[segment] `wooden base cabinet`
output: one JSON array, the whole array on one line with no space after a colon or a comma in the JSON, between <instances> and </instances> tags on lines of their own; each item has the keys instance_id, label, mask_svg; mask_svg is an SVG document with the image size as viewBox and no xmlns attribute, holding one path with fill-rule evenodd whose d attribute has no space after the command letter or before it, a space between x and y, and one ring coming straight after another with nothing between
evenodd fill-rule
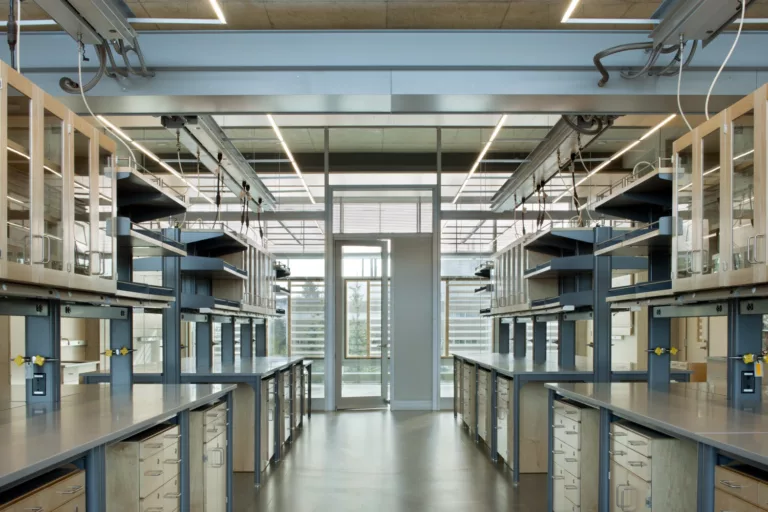
<instances>
[{"instance_id":1,"label":"wooden base cabinet","mask_svg":"<svg viewBox=\"0 0 768 512\"><path fill-rule=\"evenodd\" d=\"M73 466L66 466L52 471L0 494L0 511L7 512L39 511L44 512L86 512L85 495L85 472Z\"/></svg>"},{"instance_id":2,"label":"wooden base cabinet","mask_svg":"<svg viewBox=\"0 0 768 512\"><path fill-rule=\"evenodd\" d=\"M471 434L475 433L476 426L475 403L475 387L476 389L475 375L476 367L473 365L462 363L462 419Z\"/></svg>"},{"instance_id":3,"label":"wooden base cabinet","mask_svg":"<svg viewBox=\"0 0 768 512\"><path fill-rule=\"evenodd\" d=\"M541 383L528 383L521 388L520 395L520 418L519 461L521 473L547 473L547 452L548 448L547 427L548 416L547 411L547 391ZM513 419L514 402L513 389L513 379L498 377L497 384L497 445L498 451L508 466L513 467L513 458L515 425ZM506 455L500 450L503 446L506 450ZM490 397L488 401L490 409Z\"/></svg>"},{"instance_id":4,"label":"wooden base cabinet","mask_svg":"<svg viewBox=\"0 0 768 512\"><path fill-rule=\"evenodd\" d=\"M512 380L502 377L497 377L497 416L496 420L497 430L497 454L508 464L510 464L510 455L512 446L510 442L510 421L509 394L512 387Z\"/></svg>"},{"instance_id":5,"label":"wooden base cabinet","mask_svg":"<svg viewBox=\"0 0 768 512\"><path fill-rule=\"evenodd\" d=\"M293 367L293 387L294 391L293 410L293 415L294 419L293 424L294 431L301 427L303 421L302 414L302 404L305 400L304 393L304 371L303 364L299 364Z\"/></svg>"},{"instance_id":6,"label":"wooden base cabinet","mask_svg":"<svg viewBox=\"0 0 768 512\"><path fill-rule=\"evenodd\" d=\"M293 395L293 391L291 383L291 370L286 370L278 373L280 400L280 445L283 446L291 440L292 426L292 405L294 402Z\"/></svg>"},{"instance_id":7,"label":"wooden base cabinet","mask_svg":"<svg viewBox=\"0 0 768 512\"><path fill-rule=\"evenodd\" d=\"M179 484L178 477L180 465L179 448L179 428L174 425L160 425L131 438L107 447L106 459L107 512L173 512L179 508Z\"/></svg>"},{"instance_id":8,"label":"wooden base cabinet","mask_svg":"<svg viewBox=\"0 0 768 512\"><path fill-rule=\"evenodd\" d=\"M715 472L715 510L718 512L722 510L730 512L763 512L768 511L768 473L743 464L733 464L726 466L717 466Z\"/></svg>"},{"instance_id":9,"label":"wooden base cabinet","mask_svg":"<svg viewBox=\"0 0 768 512\"><path fill-rule=\"evenodd\" d=\"M478 418L477 425L479 437L485 442L490 445L490 411L491 407L490 392L490 372L486 370L478 369L478 390L477 394L478 408Z\"/></svg>"},{"instance_id":10,"label":"wooden base cabinet","mask_svg":"<svg viewBox=\"0 0 768 512\"><path fill-rule=\"evenodd\" d=\"M616 512L653 511L659 512L696 510L697 502L697 479L698 457L695 443L672 438L624 421L611 423L611 510Z\"/></svg>"},{"instance_id":11,"label":"wooden base cabinet","mask_svg":"<svg viewBox=\"0 0 768 512\"><path fill-rule=\"evenodd\" d=\"M227 408L226 403L220 403L190 412L190 512L226 512L227 497L226 492L226 486L228 466L226 456L228 439L227 434Z\"/></svg>"},{"instance_id":12,"label":"wooden base cabinet","mask_svg":"<svg viewBox=\"0 0 768 512\"><path fill-rule=\"evenodd\" d=\"M554 405L554 422L552 426L554 441L553 457L554 461L554 472L552 476L555 494L555 512L597 512L598 493L599 413L596 409L578 406L562 400L555 400Z\"/></svg>"},{"instance_id":13,"label":"wooden base cabinet","mask_svg":"<svg viewBox=\"0 0 768 512\"><path fill-rule=\"evenodd\" d=\"M233 472L254 472L257 465L254 459L255 443L255 391L250 385L239 384L234 393L234 418L233 433L235 450L234 451ZM261 392L261 455L260 459L261 471L265 470L274 454L274 423L275 419L274 378L262 379Z\"/></svg>"}]
</instances>

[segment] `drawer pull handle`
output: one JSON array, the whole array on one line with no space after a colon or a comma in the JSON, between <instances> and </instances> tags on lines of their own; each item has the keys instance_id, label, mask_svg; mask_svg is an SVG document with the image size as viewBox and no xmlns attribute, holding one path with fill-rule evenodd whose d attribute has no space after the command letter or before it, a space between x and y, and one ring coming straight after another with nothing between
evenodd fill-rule
<instances>
[{"instance_id":1,"label":"drawer pull handle","mask_svg":"<svg viewBox=\"0 0 768 512\"><path fill-rule=\"evenodd\" d=\"M180 439L182 436L179 434L173 435L175 434L170 434L168 435L164 435L164 438L167 439Z\"/></svg>"},{"instance_id":2,"label":"drawer pull handle","mask_svg":"<svg viewBox=\"0 0 768 512\"><path fill-rule=\"evenodd\" d=\"M643 441L639 441L631 440L627 442L632 446L643 446L647 445L647 443Z\"/></svg>"},{"instance_id":3,"label":"drawer pull handle","mask_svg":"<svg viewBox=\"0 0 768 512\"><path fill-rule=\"evenodd\" d=\"M144 509L145 512L163 512L163 507L152 507Z\"/></svg>"},{"instance_id":4,"label":"drawer pull handle","mask_svg":"<svg viewBox=\"0 0 768 512\"><path fill-rule=\"evenodd\" d=\"M566 409L568 410L565 410L565 413L569 415L574 415L578 413L578 411L570 410Z\"/></svg>"},{"instance_id":5,"label":"drawer pull handle","mask_svg":"<svg viewBox=\"0 0 768 512\"><path fill-rule=\"evenodd\" d=\"M162 470L150 470L152 471L147 471L143 474L146 476L155 477L160 476L164 473L163 472Z\"/></svg>"},{"instance_id":6,"label":"drawer pull handle","mask_svg":"<svg viewBox=\"0 0 768 512\"><path fill-rule=\"evenodd\" d=\"M172 499L180 498L181 494L182 493L166 493L163 498Z\"/></svg>"},{"instance_id":7,"label":"drawer pull handle","mask_svg":"<svg viewBox=\"0 0 768 512\"><path fill-rule=\"evenodd\" d=\"M164 461L163 464L179 464L181 463L181 459L168 459Z\"/></svg>"},{"instance_id":8,"label":"drawer pull handle","mask_svg":"<svg viewBox=\"0 0 768 512\"><path fill-rule=\"evenodd\" d=\"M560 455L565 453L564 451L560 450L553 450L552 453L556 455Z\"/></svg>"},{"instance_id":9,"label":"drawer pull handle","mask_svg":"<svg viewBox=\"0 0 768 512\"><path fill-rule=\"evenodd\" d=\"M562 475L555 475L551 477L553 478L551 479L556 480L563 480L565 477Z\"/></svg>"},{"instance_id":10,"label":"drawer pull handle","mask_svg":"<svg viewBox=\"0 0 768 512\"><path fill-rule=\"evenodd\" d=\"M611 432L610 431L609 436L613 436L618 437L627 436L627 433L623 432Z\"/></svg>"},{"instance_id":11,"label":"drawer pull handle","mask_svg":"<svg viewBox=\"0 0 768 512\"><path fill-rule=\"evenodd\" d=\"M576 458L565 458L565 461L571 463L579 462L578 461L578 459Z\"/></svg>"},{"instance_id":12,"label":"drawer pull handle","mask_svg":"<svg viewBox=\"0 0 768 512\"><path fill-rule=\"evenodd\" d=\"M42 507L29 507L31 508L26 508L23 510L34 512L44 512L44 508Z\"/></svg>"},{"instance_id":13,"label":"drawer pull handle","mask_svg":"<svg viewBox=\"0 0 768 512\"><path fill-rule=\"evenodd\" d=\"M565 426L563 425L552 425L552 428L557 429L565 428Z\"/></svg>"},{"instance_id":14,"label":"drawer pull handle","mask_svg":"<svg viewBox=\"0 0 768 512\"><path fill-rule=\"evenodd\" d=\"M566 484L565 487L565 489L570 490L574 490L578 489L578 486L569 484Z\"/></svg>"},{"instance_id":15,"label":"drawer pull handle","mask_svg":"<svg viewBox=\"0 0 768 512\"><path fill-rule=\"evenodd\" d=\"M568 431L564 433L567 435L578 435L578 432L574 431Z\"/></svg>"},{"instance_id":16,"label":"drawer pull handle","mask_svg":"<svg viewBox=\"0 0 768 512\"><path fill-rule=\"evenodd\" d=\"M151 449L156 449L161 448L164 446L163 443L147 443L143 446L146 448Z\"/></svg>"},{"instance_id":17,"label":"drawer pull handle","mask_svg":"<svg viewBox=\"0 0 768 512\"><path fill-rule=\"evenodd\" d=\"M626 452L624 451L609 451L609 454L612 455L621 456L626 455Z\"/></svg>"},{"instance_id":18,"label":"drawer pull handle","mask_svg":"<svg viewBox=\"0 0 768 512\"><path fill-rule=\"evenodd\" d=\"M628 461L628 464L633 467L642 467L646 465L644 462L638 461Z\"/></svg>"},{"instance_id":19,"label":"drawer pull handle","mask_svg":"<svg viewBox=\"0 0 768 512\"><path fill-rule=\"evenodd\" d=\"M724 486L733 489L743 489L743 485L736 484L730 481L724 480L720 480L720 483Z\"/></svg>"},{"instance_id":20,"label":"drawer pull handle","mask_svg":"<svg viewBox=\"0 0 768 512\"><path fill-rule=\"evenodd\" d=\"M83 489L83 485L75 485L73 486L69 486L66 490L62 491L57 491L56 490L57 494L64 495L69 495L74 494L78 492Z\"/></svg>"},{"instance_id":21,"label":"drawer pull handle","mask_svg":"<svg viewBox=\"0 0 768 512\"><path fill-rule=\"evenodd\" d=\"M218 429L214 426L215 427L206 429L206 432L213 433L215 433L217 430Z\"/></svg>"},{"instance_id":22,"label":"drawer pull handle","mask_svg":"<svg viewBox=\"0 0 768 512\"><path fill-rule=\"evenodd\" d=\"M565 408L562 406L554 406L554 410L559 411L559 410L563 410Z\"/></svg>"}]
</instances>

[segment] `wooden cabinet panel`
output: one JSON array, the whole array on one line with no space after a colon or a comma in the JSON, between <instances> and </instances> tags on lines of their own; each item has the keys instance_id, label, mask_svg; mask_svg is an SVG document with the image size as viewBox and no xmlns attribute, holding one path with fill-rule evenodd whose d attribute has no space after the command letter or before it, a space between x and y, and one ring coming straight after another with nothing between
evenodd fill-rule
<instances>
[{"instance_id":1,"label":"wooden cabinet panel","mask_svg":"<svg viewBox=\"0 0 768 512\"><path fill-rule=\"evenodd\" d=\"M580 423L564 416L559 413L555 413L554 418L554 434L555 438L562 441L576 449L580 449Z\"/></svg>"},{"instance_id":2,"label":"wooden cabinet panel","mask_svg":"<svg viewBox=\"0 0 768 512\"><path fill-rule=\"evenodd\" d=\"M622 423L611 423L611 430L612 438L621 444L647 457L651 452L651 439L648 435L641 432L636 428L631 428Z\"/></svg>"},{"instance_id":3,"label":"wooden cabinet panel","mask_svg":"<svg viewBox=\"0 0 768 512\"><path fill-rule=\"evenodd\" d=\"M733 469L721 466L717 466L715 470L715 488L724 492L738 497L743 500L756 505L760 504L759 497L759 481L751 476Z\"/></svg>"},{"instance_id":4,"label":"wooden cabinet panel","mask_svg":"<svg viewBox=\"0 0 768 512\"><path fill-rule=\"evenodd\" d=\"M715 512L761 512L761 509L749 503L718 488L719 489L715 489Z\"/></svg>"},{"instance_id":5,"label":"wooden cabinet panel","mask_svg":"<svg viewBox=\"0 0 768 512\"><path fill-rule=\"evenodd\" d=\"M52 512L86 512L86 498L84 493L82 493L70 501L59 507Z\"/></svg>"},{"instance_id":6,"label":"wooden cabinet panel","mask_svg":"<svg viewBox=\"0 0 768 512\"><path fill-rule=\"evenodd\" d=\"M60 471L63 475L45 483L41 482L41 486L19 497L5 505L0 505L0 511L7 512L16 512L42 510L55 510L73 499L84 495L85 489L85 472L80 470ZM84 505L81 512L85 510Z\"/></svg>"}]
</instances>

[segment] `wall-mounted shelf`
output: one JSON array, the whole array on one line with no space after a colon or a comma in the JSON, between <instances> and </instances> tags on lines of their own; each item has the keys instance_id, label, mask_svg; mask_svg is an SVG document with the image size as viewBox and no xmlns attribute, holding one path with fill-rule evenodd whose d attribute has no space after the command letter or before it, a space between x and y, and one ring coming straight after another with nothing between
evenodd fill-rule
<instances>
[{"instance_id":1,"label":"wall-mounted shelf","mask_svg":"<svg viewBox=\"0 0 768 512\"><path fill-rule=\"evenodd\" d=\"M114 224L114 234L117 238L117 242L119 250L126 250L134 257L171 256L186 256L187 252L184 244L169 239L154 231L145 228L131 222L130 218L124 217L116 217Z\"/></svg>"},{"instance_id":2,"label":"wall-mounted shelf","mask_svg":"<svg viewBox=\"0 0 768 512\"><path fill-rule=\"evenodd\" d=\"M127 166L118 166L116 171L117 187L117 199L118 215L129 218L134 222L145 222L175 215L183 214L188 209L184 195L175 191L159 178L147 173L142 173L135 166L129 165Z\"/></svg>"}]
</instances>

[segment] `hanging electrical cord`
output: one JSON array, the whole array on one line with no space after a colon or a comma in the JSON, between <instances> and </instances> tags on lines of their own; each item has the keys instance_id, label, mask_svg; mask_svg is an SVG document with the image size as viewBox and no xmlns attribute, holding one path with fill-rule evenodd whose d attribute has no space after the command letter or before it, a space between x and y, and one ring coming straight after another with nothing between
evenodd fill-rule
<instances>
[{"instance_id":1,"label":"hanging electrical cord","mask_svg":"<svg viewBox=\"0 0 768 512\"><path fill-rule=\"evenodd\" d=\"M708 91L705 103L705 115L708 120L710 119L709 110L709 102L714 88L721 74L731 57L738 43L742 30L745 18L746 8L747 8L745 0L741 0L741 18L736 36L730 50L718 71Z\"/></svg>"},{"instance_id":2,"label":"hanging electrical cord","mask_svg":"<svg viewBox=\"0 0 768 512\"><path fill-rule=\"evenodd\" d=\"M678 75L677 92L677 100L678 110L681 116L689 130L692 131L692 127L687 118L683 110L681 103L681 88L683 73L683 60L681 57L680 62L680 66ZM682 52L685 44L681 33L680 42L680 51Z\"/></svg>"},{"instance_id":3,"label":"hanging electrical cord","mask_svg":"<svg viewBox=\"0 0 768 512\"><path fill-rule=\"evenodd\" d=\"M264 241L264 232L262 226L261 218L262 208L263 201L261 197L259 197L257 203L257 219L259 230L259 234L262 241L263 243Z\"/></svg>"},{"instance_id":4,"label":"hanging electrical cord","mask_svg":"<svg viewBox=\"0 0 768 512\"><path fill-rule=\"evenodd\" d=\"M577 146L577 151L579 158L580 162L585 170L588 175L590 172L589 168L586 165L582 157L581 148ZM582 209L587 212L586 213L589 219L590 223L594 223L594 219L591 216L588 206ZM587 198L584 204L588 204L589 196ZM575 186L574 189L575 192Z\"/></svg>"},{"instance_id":5,"label":"hanging electrical cord","mask_svg":"<svg viewBox=\"0 0 768 512\"><path fill-rule=\"evenodd\" d=\"M176 139L177 161L178 165L180 174L182 176L182 180L187 181L184 177L184 172L183 167L180 156L181 148L180 135L180 131L178 128L176 131ZM186 223L187 211L186 208L181 222L181 227ZM197 193L196 197L199 197L199 187ZM198 168L199 166L199 160L198 162Z\"/></svg>"},{"instance_id":6,"label":"hanging electrical cord","mask_svg":"<svg viewBox=\"0 0 768 512\"><path fill-rule=\"evenodd\" d=\"M223 155L220 151L217 155L217 166L215 178L216 178L216 195L215 202L217 214L216 217L215 224L219 224L221 213L221 184L223 179L221 165Z\"/></svg>"}]
</instances>

